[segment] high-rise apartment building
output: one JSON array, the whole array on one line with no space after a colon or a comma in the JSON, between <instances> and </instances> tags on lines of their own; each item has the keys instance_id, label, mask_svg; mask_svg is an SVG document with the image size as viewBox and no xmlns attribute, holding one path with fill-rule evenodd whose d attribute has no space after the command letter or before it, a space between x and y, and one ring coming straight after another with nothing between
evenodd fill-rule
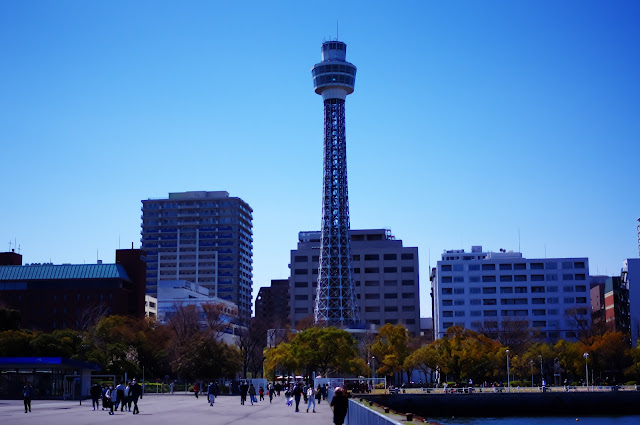
<instances>
[{"instance_id":1,"label":"high-rise apartment building","mask_svg":"<svg viewBox=\"0 0 640 425\"><path fill-rule=\"evenodd\" d=\"M389 230L381 229L371 230L351 230L350 235L354 283L354 295L360 307L361 322L378 327L387 323L405 325L413 335L420 335L419 267L417 247L404 247L402 241L394 238ZM320 260L321 244L321 232L300 232L297 249L291 251L290 269L291 273L289 281L290 293L291 318L293 326L301 320L313 318L318 282L318 264Z\"/></svg>"},{"instance_id":2,"label":"high-rise apartment building","mask_svg":"<svg viewBox=\"0 0 640 425\"><path fill-rule=\"evenodd\" d=\"M255 318L271 327L282 327L290 322L289 293L289 281L286 279L271 280L271 287L261 287L256 298L255 311Z\"/></svg>"},{"instance_id":3,"label":"high-rise apartment building","mask_svg":"<svg viewBox=\"0 0 640 425\"><path fill-rule=\"evenodd\" d=\"M168 198L142 200L142 248L147 252L147 293L156 297L158 281L167 280L186 280L207 288L210 296L233 302L238 306L240 322L244 325L249 323L252 307L252 208L239 197L230 197L227 191L195 191L193 192L170 193Z\"/></svg>"},{"instance_id":4,"label":"high-rise apartment building","mask_svg":"<svg viewBox=\"0 0 640 425\"><path fill-rule=\"evenodd\" d=\"M580 329L588 329L590 325L589 270L587 258L561 258L527 259L517 252L483 252L481 246L473 246L471 252L460 250L446 251L431 274L435 339L441 338L449 327L456 325L474 330L491 328L498 329L508 321L524 324L541 338L576 340Z\"/></svg>"}]
</instances>

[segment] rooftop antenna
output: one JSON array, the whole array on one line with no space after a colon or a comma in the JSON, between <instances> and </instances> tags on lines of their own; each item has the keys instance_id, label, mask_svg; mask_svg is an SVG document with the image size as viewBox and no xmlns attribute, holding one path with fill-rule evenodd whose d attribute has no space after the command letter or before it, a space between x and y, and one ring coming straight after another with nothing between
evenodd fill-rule
<instances>
[{"instance_id":1,"label":"rooftop antenna","mask_svg":"<svg viewBox=\"0 0 640 425\"><path fill-rule=\"evenodd\" d=\"M339 41L339 24L338 20L336 21L337 33L336 40Z\"/></svg>"}]
</instances>

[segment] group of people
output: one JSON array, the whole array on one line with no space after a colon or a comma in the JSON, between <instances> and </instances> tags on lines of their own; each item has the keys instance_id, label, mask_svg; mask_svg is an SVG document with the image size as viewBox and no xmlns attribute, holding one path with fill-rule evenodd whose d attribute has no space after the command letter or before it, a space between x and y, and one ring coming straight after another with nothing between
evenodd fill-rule
<instances>
[{"instance_id":1,"label":"group of people","mask_svg":"<svg viewBox=\"0 0 640 425\"><path fill-rule=\"evenodd\" d=\"M90 395L92 399L92 405L94 411L98 409L100 399L102 399L102 410L108 409L109 415L114 415L114 410L117 411L119 407L121 411L130 411L133 403L133 414L139 414L138 399L142 398L142 388L138 382L134 379L125 385L121 382L116 386L104 384L101 388L97 383L93 385L90 390Z\"/></svg>"}]
</instances>

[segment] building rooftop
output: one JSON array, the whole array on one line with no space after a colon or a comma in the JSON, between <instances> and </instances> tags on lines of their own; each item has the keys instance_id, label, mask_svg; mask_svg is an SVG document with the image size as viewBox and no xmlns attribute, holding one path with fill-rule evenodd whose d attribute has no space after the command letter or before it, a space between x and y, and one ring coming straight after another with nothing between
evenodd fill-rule
<instances>
[{"instance_id":1,"label":"building rooftop","mask_svg":"<svg viewBox=\"0 0 640 425\"><path fill-rule=\"evenodd\" d=\"M17 266L0 266L0 281L17 281L40 280L67 279L111 279L115 278L130 281L130 279L122 265L118 264L90 264L86 265L39 265Z\"/></svg>"}]
</instances>

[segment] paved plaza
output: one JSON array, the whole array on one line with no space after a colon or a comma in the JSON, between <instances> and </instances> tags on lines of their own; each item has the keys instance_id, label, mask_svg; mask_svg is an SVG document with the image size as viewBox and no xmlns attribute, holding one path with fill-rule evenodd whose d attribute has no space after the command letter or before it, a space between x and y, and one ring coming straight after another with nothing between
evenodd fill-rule
<instances>
[{"instance_id":1,"label":"paved plaza","mask_svg":"<svg viewBox=\"0 0 640 425\"><path fill-rule=\"evenodd\" d=\"M332 413L326 400L316 406L316 413L306 413L306 404L301 400L299 413L294 412L295 408L286 405L284 396L275 397L271 405L267 399L252 406L248 403L240 405L240 396L219 396L213 407L209 406L204 395L197 400L194 395L165 395L147 394L139 401L140 415L134 415L130 412L118 412L111 416L105 411L100 410L92 411L91 400L83 400L81 405L76 401L40 400L32 400L32 412L25 414L22 400L0 400L0 424L5 425L23 424L70 425L81 425L121 422L126 419L127 424L155 424L188 425L202 423L226 425L259 424L297 425L302 423L306 425L332 424Z\"/></svg>"}]
</instances>

